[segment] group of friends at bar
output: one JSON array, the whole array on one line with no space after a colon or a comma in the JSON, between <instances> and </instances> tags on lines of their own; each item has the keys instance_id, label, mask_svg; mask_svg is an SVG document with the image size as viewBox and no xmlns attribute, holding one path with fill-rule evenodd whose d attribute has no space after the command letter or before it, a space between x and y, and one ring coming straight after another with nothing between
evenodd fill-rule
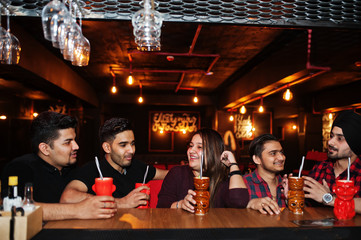
<instances>
[{"instance_id":1,"label":"group of friends at bar","mask_svg":"<svg viewBox=\"0 0 361 240\"><path fill-rule=\"evenodd\" d=\"M112 118L104 122L99 131L100 143L104 153L100 160L100 167L104 177L112 177L116 188L112 196L97 196L91 188L99 174L95 161L90 161L81 167L75 168L76 159L79 146L76 141L77 120L71 116L49 111L41 113L31 124L31 143L33 153L27 154L10 161L3 170L1 177L2 197L6 196L9 176L18 176L19 195L23 194L25 183L33 183L33 196L35 203L43 208L43 220L82 219L104 219L113 217L119 208L134 208L148 203L149 195L143 192L146 186L135 188L135 183L143 182L146 170L146 182L153 180L164 180L158 196L157 208L176 208L193 213L195 204L194 177L204 176L209 177L210 208L249 208L264 214L279 214L287 205L288 175L281 176L286 160L286 156L278 139L270 134L264 134L257 137L250 143L249 150L250 157L256 166L256 170L243 176L233 153L226 150L221 135L215 130L203 128L194 133L187 149L188 165L176 166L169 170L156 168L134 158L135 152L135 138L132 123L126 118ZM328 144L328 159L314 165L308 176L303 176L305 197L309 206L333 207L335 199L332 189L337 179L346 179L349 157L351 161L350 170L350 178L358 189L354 197L355 211L361 214L361 115L352 111L344 111L339 114L333 123ZM324 197L331 194L331 198Z\"/></svg>"}]
</instances>

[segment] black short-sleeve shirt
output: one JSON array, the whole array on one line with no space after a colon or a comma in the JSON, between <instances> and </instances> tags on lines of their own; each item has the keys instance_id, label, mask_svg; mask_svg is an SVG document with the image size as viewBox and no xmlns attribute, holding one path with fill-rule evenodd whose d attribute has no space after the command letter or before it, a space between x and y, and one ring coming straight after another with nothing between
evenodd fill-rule
<instances>
[{"instance_id":1,"label":"black short-sleeve shirt","mask_svg":"<svg viewBox=\"0 0 361 240\"><path fill-rule=\"evenodd\" d=\"M24 184L30 182L33 184L33 198L36 202L51 203L58 203L65 187L71 178L71 174L73 174L74 166L64 168L60 171L56 168L43 160L35 154L26 154L11 161L6 165L2 173L1 178L2 197L8 196L8 176L18 176L18 195L23 197L24 193Z\"/></svg>"},{"instance_id":2,"label":"black short-sleeve shirt","mask_svg":"<svg viewBox=\"0 0 361 240\"><path fill-rule=\"evenodd\" d=\"M116 187L113 197L117 198L121 198L125 196L135 188L135 183L142 183L146 170L147 165L144 163L133 158L131 165L126 168L126 172L124 175L116 170L109 164L107 160L104 159L99 162L103 177L113 177L113 183ZM95 178L100 177L96 166L95 161L92 161L77 170L74 176L73 180L78 180L82 182L86 185L88 189L88 193L95 194L93 190L92 191L92 186L95 182ZM147 176L146 181L147 182L153 179L157 170L150 164Z\"/></svg>"}]
</instances>

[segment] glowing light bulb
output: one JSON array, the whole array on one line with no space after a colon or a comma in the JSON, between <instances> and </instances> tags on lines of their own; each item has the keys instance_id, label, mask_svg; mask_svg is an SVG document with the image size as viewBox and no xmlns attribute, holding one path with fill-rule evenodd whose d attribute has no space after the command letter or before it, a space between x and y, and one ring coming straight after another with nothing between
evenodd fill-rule
<instances>
[{"instance_id":1,"label":"glowing light bulb","mask_svg":"<svg viewBox=\"0 0 361 240\"><path fill-rule=\"evenodd\" d=\"M198 99L196 95L193 99L194 103L197 103L198 101Z\"/></svg>"},{"instance_id":2,"label":"glowing light bulb","mask_svg":"<svg viewBox=\"0 0 361 240\"><path fill-rule=\"evenodd\" d=\"M330 112L328 116L329 120L332 120L333 118L333 114L331 113Z\"/></svg>"},{"instance_id":3,"label":"glowing light bulb","mask_svg":"<svg viewBox=\"0 0 361 240\"><path fill-rule=\"evenodd\" d=\"M261 114L262 113L264 112L264 107L261 105L258 110Z\"/></svg>"},{"instance_id":4,"label":"glowing light bulb","mask_svg":"<svg viewBox=\"0 0 361 240\"><path fill-rule=\"evenodd\" d=\"M0 118L2 120L6 120L7 118L7 116L5 115L1 115Z\"/></svg>"},{"instance_id":5,"label":"glowing light bulb","mask_svg":"<svg viewBox=\"0 0 361 240\"><path fill-rule=\"evenodd\" d=\"M114 95L117 91L117 90L116 86L112 86L111 91Z\"/></svg>"},{"instance_id":6,"label":"glowing light bulb","mask_svg":"<svg viewBox=\"0 0 361 240\"><path fill-rule=\"evenodd\" d=\"M160 132L162 135L164 133L163 129L161 129Z\"/></svg>"},{"instance_id":7,"label":"glowing light bulb","mask_svg":"<svg viewBox=\"0 0 361 240\"><path fill-rule=\"evenodd\" d=\"M34 116L36 118L39 114L36 112L34 112L33 114L33 118Z\"/></svg>"},{"instance_id":8,"label":"glowing light bulb","mask_svg":"<svg viewBox=\"0 0 361 240\"><path fill-rule=\"evenodd\" d=\"M143 99L141 95L138 99L138 102L141 103L143 102Z\"/></svg>"},{"instance_id":9,"label":"glowing light bulb","mask_svg":"<svg viewBox=\"0 0 361 240\"><path fill-rule=\"evenodd\" d=\"M296 125L292 125L292 129L295 130L297 129L297 126Z\"/></svg>"},{"instance_id":10,"label":"glowing light bulb","mask_svg":"<svg viewBox=\"0 0 361 240\"><path fill-rule=\"evenodd\" d=\"M246 109L244 105L242 105L241 109L240 107L240 112L241 114L245 114L246 113Z\"/></svg>"},{"instance_id":11,"label":"glowing light bulb","mask_svg":"<svg viewBox=\"0 0 361 240\"><path fill-rule=\"evenodd\" d=\"M232 114L229 118L230 121L234 121L234 116Z\"/></svg>"},{"instance_id":12,"label":"glowing light bulb","mask_svg":"<svg viewBox=\"0 0 361 240\"><path fill-rule=\"evenodd\" d=\"M283 99L286 101L289 101L293 99L293 93L289 90L291 89L287 89L284 93L283 95Z\"/></svg>"},{"instance_id":13,"label":"glowing light bulb","mask_svg":"<svg viewBox=\"0 0 361 240\"><path fill-rule=\"evenodd\" d=\"M186 134L186 130L184 128L182 131L183 134Z\"/></svg>"},{"instance_id":14,"label":"glowing light bulb","mask_svg":"<svg viewBox=\"0 0 361 240\"><path fill-rule=\"evenodd\" d=\"M132 85L134 81L133 77L131 76L133 75L129 75L127 81L128 85Z\"/></svg>"}]
</instances>

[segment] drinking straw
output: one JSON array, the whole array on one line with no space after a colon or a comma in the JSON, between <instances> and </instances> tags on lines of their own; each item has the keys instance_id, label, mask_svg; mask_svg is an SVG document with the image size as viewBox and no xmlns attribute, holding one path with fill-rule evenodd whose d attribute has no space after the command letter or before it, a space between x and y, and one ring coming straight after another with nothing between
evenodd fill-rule
<instances>
[{"instance_id":1,"label":"drinking straw","mask_svg":"<svg viewBox=\"0 0 361 240\"><path fill-rule=\"evenodd\" d=\"M302 177L301 176L301 173L303 168L305 156L303 156L302 159L301 165L299 171L298 178Z\"/></svg>"},{"instance_id":2,"label":"drinking straw","mask_svg":"<svg viewBox=\"0 0 361 240\"><path fill-rule=\"evenodd\" d=\"M348 161L347 176L347 181L350 181L350 168L351 162L350 157L348 157Z\"/></svg>"},{"instance_id":3,"label":"drinking straw","mask_svg":"<svg viewBox=\"0 0 361 240\"><path fill-rule=\"evenodd\" d=\"M149 165L147 165L146 171L144 176L143 183L144 185L145 183L148 172L149 168Z\"/></svg>"},{"instance_id":4,"label":"drinking straw","mask_svg":"<svg viewBox=\"0 0 361 240\"><path fill-rule=\"evenodd\" d=\"M101 180L103 180L103 176L100 169L99 162L97 156L95 156L95 160L98 171L100 175Z\"/></svg>"},{"instance_id":5,"label":"drinking straw","mask_svg":"<svg viewBox=\"0 0 361 240\"><path fill-rule=\"evenodd\" d=\"M200 171L200 179L202 179L202 173L203 159L203 151L201 154L201 158Z\"/></svg>"}]
</instances>

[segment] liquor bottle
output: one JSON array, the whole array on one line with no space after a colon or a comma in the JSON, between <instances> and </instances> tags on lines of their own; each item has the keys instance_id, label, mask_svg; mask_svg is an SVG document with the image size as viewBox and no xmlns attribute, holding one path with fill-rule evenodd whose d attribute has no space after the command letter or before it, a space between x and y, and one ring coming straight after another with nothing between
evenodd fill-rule
<instances>
[{"instance_id":1,"label":"liquor bottle","mask_svg":"<svg viewBox=\"0 0 361 240\"><path fill-rule=\"evenodd\" d=\"M26 183L25 186L24 190L24 194L23 207L24 211L29 212L35 210L34 200L33 199L33 187L32 183Z\"/></svg>"},{"instance_id":2,"label":"liquor bottle","mask_svg":"<svg viewBox=\"0 0 361 240\"><path fill-rule=\"evenodd\" d=\"M23 206L22 205L22 200L20 196L18 196L18 177L16 176L9 176L8 185L8 196L3 199L4 212L5 211L10 211L12 206L19 207Z\"/></svg>"}]
</instances>

